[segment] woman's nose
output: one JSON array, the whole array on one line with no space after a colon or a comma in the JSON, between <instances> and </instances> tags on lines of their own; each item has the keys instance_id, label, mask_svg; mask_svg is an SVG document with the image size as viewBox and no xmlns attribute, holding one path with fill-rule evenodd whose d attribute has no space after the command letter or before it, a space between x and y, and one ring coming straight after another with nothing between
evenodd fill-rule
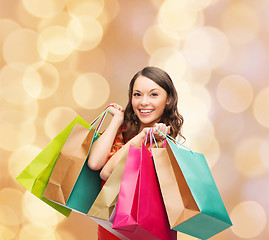
<instances>
[{"instance_id":1,"label":"woman's nose","mask_svg":"<svg viewBox=\"0 0 269 240\"><path fill-rule=\"evenodd\" d=\"M143 98L141 100L141 105L144 105L142 106L147 105L149 104L149 102L147 96L143 96Z\"/></svg>"}]
</instances>

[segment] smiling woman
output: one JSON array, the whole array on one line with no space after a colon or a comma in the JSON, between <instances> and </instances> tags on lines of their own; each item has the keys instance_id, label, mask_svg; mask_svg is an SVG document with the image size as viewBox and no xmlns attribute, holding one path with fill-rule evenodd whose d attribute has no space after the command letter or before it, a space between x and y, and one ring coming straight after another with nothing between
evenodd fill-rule
<instances>
[{"instance_id":1,"label":"smiling woman","mask_svg":"<svg viewBox=\"0 0 269 240\"><path fill-rule=\"evenodd\" d=\"M160 69L155 67L146 67L137 73L132 79L129 85L129 100L125 110L117 104L111 104L113 107L109 109L109 113L113 116L109 125L103 134L93 143L88 160L88 165L91 169L96 170L102 169L100 175L103 180L106 181L114 169L118 162L119 158L109 158L124 145L128 147L131 143L140 146L150 127L157 127L153 132L158 144L162 144L163 137L158 130L165 134L169 134L174 137L178 135L182 137L181 133L181 129L183 122L183 117L177 112L177 93L171 79L167 73ZM119 239L100 226L98 228L98 239Z\"/></svg>"}]
</instances>

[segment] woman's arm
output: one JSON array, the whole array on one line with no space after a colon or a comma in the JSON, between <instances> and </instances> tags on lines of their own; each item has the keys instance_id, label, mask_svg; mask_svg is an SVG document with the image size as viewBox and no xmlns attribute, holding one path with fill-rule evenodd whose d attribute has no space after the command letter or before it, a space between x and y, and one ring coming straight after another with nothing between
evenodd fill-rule
<instances>
[{"instance_id":1,"label":"woman's arm","mask_svg":"<svg viewBox=\"0 0 269 240\"><path fill-rule=\"evenodd\" d=\"M107 157L110 152L119 127L122 125L124 116L124 111L121 106L120 106L116 104L112 104L110 105L114 106L109 109L109 113L112 115L112 119L109 125L102 135L93 143L89 154L88 163L89 168L93 170L99 170L105 165L107 161Z\"/></svg>"}]
</instances>

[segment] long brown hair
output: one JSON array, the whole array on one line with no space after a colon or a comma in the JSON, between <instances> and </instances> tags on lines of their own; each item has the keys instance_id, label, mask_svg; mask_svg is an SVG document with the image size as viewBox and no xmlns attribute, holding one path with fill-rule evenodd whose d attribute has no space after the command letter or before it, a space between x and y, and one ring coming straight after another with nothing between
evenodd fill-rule
<instances>
[{"instance_id":1,"label":"long brown hair","mask_svg":"<svg viewBox=\"0 0 269 240\"><path fill-rule=\"evenodd\" d=\"M124 113L124 120L123 125L126 129L122 133L122 137L124 141L130 139L139 133L140 128L141 124L138 118L135 114L132 105L133 88L135 80L140 76L143 76L149 78L165 90L167 94L167 99L170 99L169 103L165 106L164 112L159 122L167 125L167 126L171 125L170 134L174 138L178 135L185 139L181 133L181 129L184 121L183 116L179 114L177 107L178 101L178 97L177 92L173 83L169 75L164 71L159 68L149 66L151 67L146 67L134 75L130 82L129 87L129 100Z\"/></svg>"}]
</instances>

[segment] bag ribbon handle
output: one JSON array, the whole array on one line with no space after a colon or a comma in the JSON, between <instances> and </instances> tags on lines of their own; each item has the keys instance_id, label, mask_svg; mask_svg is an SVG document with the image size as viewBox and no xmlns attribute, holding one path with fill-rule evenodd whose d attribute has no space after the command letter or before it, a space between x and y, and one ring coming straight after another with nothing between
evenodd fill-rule
<instances>
[{"instance_id":1,"label":"bag ribbon handle","mask_svg":"<svg viewBox=\"0 0 269 240\"><path fill-rule=\"evenodd\" d=\"M191 152L194 153L191 149L179 142L175 139L173 138L169 135L164 135L164 133L163 133L155 127L156 130L166 138L166 139L171 141L171 140L178 144L179 145L187 149Z\"/></svg>"}]
</instances>

